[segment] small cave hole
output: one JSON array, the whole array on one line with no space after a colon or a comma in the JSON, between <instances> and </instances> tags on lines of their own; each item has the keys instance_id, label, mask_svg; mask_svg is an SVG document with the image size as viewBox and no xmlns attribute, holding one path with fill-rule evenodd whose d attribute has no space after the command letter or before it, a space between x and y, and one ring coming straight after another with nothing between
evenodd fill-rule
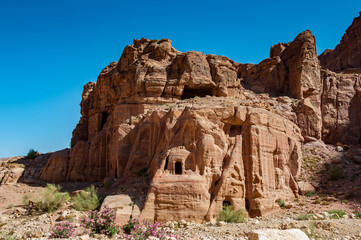
<instances>
[{"instance_id":1,"label":"small cave hole","mask_svg":"<svg viewBox=\"0 0 361 240\"><path fill-rule=\"evenodd\" d=\"M168 167L169 157L168 155L166 158L165 167L164 165L164 170L167 170Z\"/></svg>"},{"instance_id":2,"label":"small cave hole","mask_svg":"<svg viewBox=\"0 0 361 240\"><path fill-rule=\"evenodd\" d=\"M182 163L180 162L176 162L175 165L175 174L177 175L181 175L182 173Z\"/></svg>"},{"instance_id":3,"label":"small cave hole","mask_svg":"<svg viewBox=\"0 0 361 240\"><path fill-rule=\"evenodd\" d=\"M208 95L210 96L214 95L212 93L212 88L190 88L187 86L185 86L182 94L181 97L182 100L187 99L193 98L196 97L204 97Z\"/></svg>"},{"instance_id":4,"label":"small cave hole","mask_svg":"<svg viewBox=\"0 0 361 240\"><path fill-rule=\"evenodd\" d=\"M107 112L102 112L102 114L101 125L100 130L102 130L108 119L109 113Z\"/></svg>"},{"instance_id":5,"label":"small cave hole","mask_svg":"<svg viewBox=\"0 0 361 240\"><path fill-rule=\"evenodd\" d=\"M249 213L250 207L250 203L249 199L247 199L245 201L246 205L246 209Z\"/></svg>"},{"instance_id":6,"label":"small cave hole","mask_svg":"<svg viewBox=\"0 0 361 240\"><path fill-rule=\"evenodd\" d=\"M229 132L229 136L234 137L234 136L242 134L242 126L238 125L231 125L230 131Z\"/></svg>"},{"instance_id":7,"label":"small cave hole","mask_svg":"<svg viewBox=\"0 0 361 240\"><path fill-rule=\"evenodd\" d=\"M231 206L231 201L223 201L222 205L223 207L223 209L229 206Z\"/></svg>"},{"instance_id":8,"label":"small cave hole","mask_svg":"<svg viewBox=\"0 0 361 240\"><path fill-rule=\"evenodd\" d=\"M219 181L217 179L214 184L214 186L218 186L217 185Z\"/></svg>"}]
</instances>

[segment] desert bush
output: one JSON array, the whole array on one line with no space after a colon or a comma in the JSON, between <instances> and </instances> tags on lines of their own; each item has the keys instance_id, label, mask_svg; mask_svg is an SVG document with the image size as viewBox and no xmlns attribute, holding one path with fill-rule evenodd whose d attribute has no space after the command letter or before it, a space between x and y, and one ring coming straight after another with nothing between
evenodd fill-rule
<instances>
[{"instance_id":1,"label":"desert bush","mask_svg":"<svg viewBox=\"0 0 361 240\"><path fill-rule=\"evenodd\" d=\"M135 225L138 224L139 224L139 220L137 219L131 219L127 222L129 223L124 224L122 227L122 229L124 233L129 235L134 228Z\"/></svg>"},{"instance_id":2,"label":"desert bush","mask_svg":"<svg viewBox=\"0 0 361 240\"><path fill-rule=\"evenodd\" d=\"M315 195L315 192L309 191L308 192L307 191L305 195L308 197L311 197Z\"/></svg>"},{"instance_id":3,"label":"desert bush","mask_svg":"<svg viewBox=\"0 0 361 240\"><path fill-rule=\"evenodd\" d=\"M49 237L50 238L69 238L73 236L73 232L75 231L75 225L72 223L65 221L64 222L58 223L55 225L50 227L50 231L51 233Z\"/></svg>"},{"instance_id":4,"label":"desert bush","mask_svg":"<svg viewBox=\"0 0 361 240\"><path fill-rule=\"evenodd\" d=\"M278 202L279 206L282 208L284 208L286 204L285 203L281 198Z\"/></svg>"},{"instance_id":5,"label":"desert bush","mask_svg":"<svg viewBox=\"0 0 361 240\"><path fill-rule=\"evenodd\" d=\"M243 209L237 210L239 211L234 211L231 206L227 205L229 206L225 206L222 211L218 214L217 219L217 221L222 221L232 223L239 223L244 222L246 215L245 211Z\"/></svg>"},{"instance_id":6,"label":"desert bush","mask_svg":"<svg viewBox=\"0 0 361 240\"><path fill-rule=\"evenodd\" d=\"M344 177L343 171L342 168L333 166L331 166L328 170L328 176L330 180L338 180Z\"/></svg>"},{"instance_id":7,"label":"desert bush","mask_svg":"<svg viewBox=\"0 0 361 240\"><path fill-rule=\"evenodd\" d=\"M29 153L27 154L26 158L31 159L35 159L39 154L39 152L33 149L31 149L27 152Z\"/></svg>"},{"instance_id":8,"label":"desert bush","mask_svg":"<svg viewBox=\"0 0 361 240\"><path fill-rule=\"evenodd\" d=\"M85 211L94 210L98 208L101 205L102 199L98 194L98 193L94 186L92 185L91 187L87 187L84 192L81 192L72 197L73 204L72 206L75 210L80 211Z\"/></svg>"},{"instance_id":9,"label":"desert bush","mask_svg":"<svg viewBox=\"0 0 361 240\"><path fill-rule=\"evenodd\" d=\"M313 214L309 213L307 214L302 214L297 217L297 220L310 220L313 216Z\"/></svg>"},{"instance_id":10,"label":"desert bush","mask_svg":"<svg viewBox=\"0 0 361 240\"><path fill-rule=\"evenodd\" d=\"M115 219L116 217L115 210L105 207L102 211L92 210L88 212L88 217L82 218L81 221L82 226L90 230L89 234L92 236L95 234L104 234L110 237L114 235L118 232L118 228L115 224Z\"/></svg>"},{"instance_id":11,"label":"desert bush","mask_svg":"<svg viewBox=\"0 0 361 240\"><path fill-rule=\"evenodd\" d=\"M64 203L70 199L69 194L67 193L63 193L59 192L61 188L59 185L49 184L47 184L45 192L41 200L38 199L34 202L37 209L41 211L48 212L53 212L60 208Z\"/></svg>"},{"instance_id":12,"label":"desert bush","mask_svg":"<svg viewBox=\"0 0 361 240\"><path fill-rule=\"evenodd\" d=\"M3 239L6 240L15 240L19 239L15 236L14 235L14 231L12 230L9 232L4 232L0 231L0 239L3 240Z\"/></svg>"},{"instance_id":13,"label":"desert bush","mask_svg":"<svg viewBox=\"0 0 361 240\"><path fill-rule=\"evenodd\" d=\"M146 220L139 221L138 219L131 219L133 220L129 220L127 224L123 225L123 238L127 240L142 239L147 239L150 237L154 237L160 239L167 239L171 238L180 239L180 237L173 234L171 232L169 235L163 227L163 225L157 222L151 223L150 221Z\"/></svg>"},{"instance_id":14,"label":"desert bush","mask_svg":"<svg viewBox=\"0 0 361 240\"><path fill-rule=\"evenodd\" d=\"M330 214L337 214L338 216L339 217L335 219L342 218L346 213L347 212L340 210L328 210L330 211L326 211Z\"/></svg>"},{"instance_id":15,"label":"desert bush","mask_svg":"<svg viewBox=\"0 0 361 240\"><path fill-rule=\"evenodd\" d=\"M22 201L24 205L28 205L29 203L30 197L28 195L24 195Z\"/></svg>"}]
</instances>

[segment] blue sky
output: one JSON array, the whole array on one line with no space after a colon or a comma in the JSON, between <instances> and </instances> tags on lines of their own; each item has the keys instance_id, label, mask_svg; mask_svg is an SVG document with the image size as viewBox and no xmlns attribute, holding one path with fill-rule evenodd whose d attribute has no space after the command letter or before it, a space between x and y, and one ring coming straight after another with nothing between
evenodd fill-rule
<instances>
[{"instance_id":1,"label":"blue sky","mask_svg":"<svg viewBox=\"0 0 361 240\"><path fill-rule=\"evenodd\" d=\"M69 146L72 132L80 117L80 104L82 87L88 81L95 81L99 73L107 64L120 58L123 48L132 43L132 39L145 37L152 39L170 38L175 48L183 52L193 50L211 54L224 55L238 62L247 62L256 63L268 57L271 44L291 41L302 31L310 29L316 37L318 53L327 48L334 48L339 42L344 32L361 10L361 1L322 1L264 1L175 1L139 1L47 0L18 1L14 0L0 0L0 91L0 157L25 155L31 147L42 152L55 151Z\"/></svg>"}]
</instances>

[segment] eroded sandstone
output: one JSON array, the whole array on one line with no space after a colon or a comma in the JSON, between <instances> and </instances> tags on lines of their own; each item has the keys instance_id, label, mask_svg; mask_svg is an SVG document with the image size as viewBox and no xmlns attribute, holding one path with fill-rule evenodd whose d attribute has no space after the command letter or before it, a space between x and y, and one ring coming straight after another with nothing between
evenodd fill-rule
<instances>
[{"instance_id":1,"label":"eroded sandstone","mask_svg":"<svg viewBox=\"0 0 361 240\"><path fill-rule=\"evenodd\" d=\"M355 30L348 30L341 44L326 58L320 55L321 65L317 56L315 36L308 30L301 33L291 43L282 43L272 46L269 58L257 64L239 64L223 56L209 55L193 51L182 53L173 48L169 39L156 40L140 39L125 48L119 61L110 63L100 74L96 83L89 83L84 86L81 105L81 118L73 133L70 151L53 153L41 175L41 179L52 182L73 181L101 182L105 179L113 178L126 182L135 177L140 169L146 169L150 177L150 185L141 204L137 208L141 217L160 221L184 219L198 221L214 219L225 204L231 204L234 209L246 209L251 216L263 215L279 208L277 201L291 199L298 195L300 181L299 177L302 160L301 146L303 139L322 140L328 143L357 144L361 140L360 109L360 74L345 72L336 73L321 69L334 59L345 58L343 53L349 51L342 44L351 45L361 39ZM358 29L359 18L354 21L352 29ZM132 212L122 211L121 216L130 216ZM56 168L61 170L55 175L50 172ZM352 58L352 67L358 67ZM337 67L328 67L333 71Z\"/></svg>"}]
</instances>

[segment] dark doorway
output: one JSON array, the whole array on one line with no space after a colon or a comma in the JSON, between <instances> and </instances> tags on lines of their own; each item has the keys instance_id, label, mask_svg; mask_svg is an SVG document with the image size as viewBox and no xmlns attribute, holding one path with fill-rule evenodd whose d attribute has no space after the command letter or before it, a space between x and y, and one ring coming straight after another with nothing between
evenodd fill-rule
<instances>
[{"instance_id":1,"label":"dark doorway","mask_svg":"<svg viewBox=\"0 0 361 240\"><path fill-rule=\"evenodd\" d=\"M223 205L222 203L223 207L223 209L229 206L231 206L231 201L223 201Z\"/></svg>"},{"instance_id":2,"label":"dark doorway","mask_svg":"<svg viewBox=\"0 0 361 240\"><path fill-rule=\"evenodd\" d=\"M182 173L182 163L180 162L176 162L175 165L175 174L177 175L181 175Z\"/></svg>"},{"instance_id":3,"label":"dark doorway","mask_svg":"<svg viewBox=\"0 0 361 240\"><path fill-rule=\"evenodd\" d=\"M196 89L192 88L192 89L187 86L185 86L181 97L182 100L197 97L204 97L208 95L210 96L214 95L212 93L212 88L198 88Z\"/></svg>"},{"instance_id":4,"label":"dark doorway","mask_svg":"<svg viewBox=\"0 0 361 240\"><path fill-rule=\"evenodd\" d=\"M249 213L250 207L250 202L247 198L246 200L246 209Z\"/></svg>"},{"instance_id":5,"label":"dark doorway","mask_svg":"<svg viewBox=\"0 0 361 240\"><path fill-rule=\"evenodd\" d=\"M107 121L109 115L108 112L103 112L102 114L101 125L100 130L102 130Z\"/></svg>"},{"instance_id":6,"label":"dark doorway","mask_svg":"<svg viewBox=\"0 0 361 240\"><path fill-rule=\"evenodd\" d=\"M242 126L238 125L232 125L230 129L229 136L232 137L236 137L234 136L238 135L242 134Z\"/></svg>"}]
</instances>

